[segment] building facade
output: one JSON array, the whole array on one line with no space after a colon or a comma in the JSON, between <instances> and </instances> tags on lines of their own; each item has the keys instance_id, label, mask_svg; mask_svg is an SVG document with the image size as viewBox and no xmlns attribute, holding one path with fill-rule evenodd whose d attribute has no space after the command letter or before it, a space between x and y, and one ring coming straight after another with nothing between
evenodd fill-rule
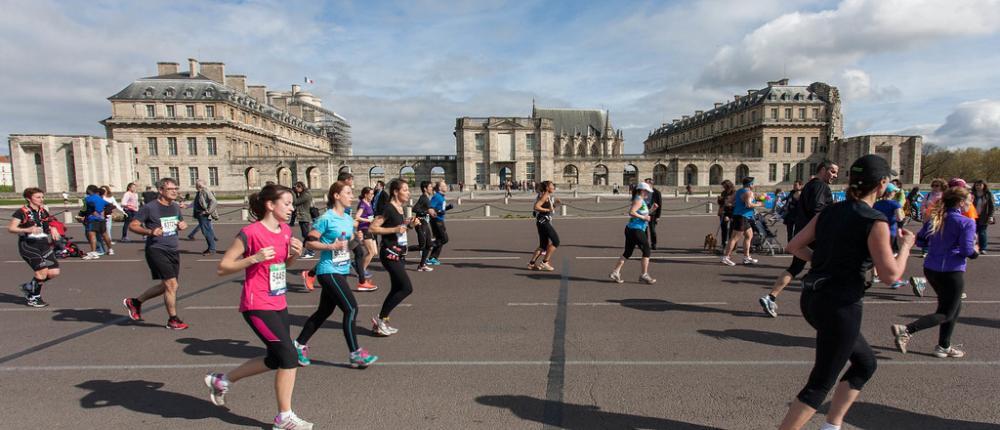
<instances>
[{"instance_id":1,"label":"building facade","mask_svg":"<svg viewBox=\"0 0 1000 430\"><path fill-rule=\"evenodd\" d=\"M0 186L13 186L13 170L11 158L8 156L0 156Z\"/></svg>"},{"instance_id":2,"label":"building facade","mask_svg":"<svg viewBox=\"0 0 1000 430\"><path fill-rule=\"evenodd\" d=\"M224 63L210 62L202 63L190 58L189 70L181 72L177 63L158 63L158 75L138 79L110 98L112 114L102 122L110 139L133 145L132 163L136 166L134 180L142 184L151 184L164 177L175 177L184 189L192 189L196 180L204 178L211 188L230 191L258 188L268 181L289 185L300 180L314 188L320 188L334 179L333 158L351 156L350 127L342 116L322 107L320 99L292 84L290 92L269 91L262 85L247 85L246 76L226 74Z\"/></svg>"},{"instance_id":3,"label":"building facade","mask_svg":"<svg viewBox=\"0 0 1000 430\"><path fill-rule=\"evenodd\" d=\"M83 192L88 185L107 185L117 191L123 191L128 183L133 181L136 173L132 159L134 151L132 143L91 136L43 135L30 134L14 134L8 138L13 170L13 181L17 191L30 187L38 187L50 193L61 192Z\"/></svg>"}]
</instances>

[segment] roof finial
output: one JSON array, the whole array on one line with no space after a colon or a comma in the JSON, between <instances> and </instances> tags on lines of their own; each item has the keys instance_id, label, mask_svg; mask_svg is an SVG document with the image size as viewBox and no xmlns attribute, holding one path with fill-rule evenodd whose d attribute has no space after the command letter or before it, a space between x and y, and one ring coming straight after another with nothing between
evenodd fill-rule
<instances>
[{"instance_id":1,"label":"roof finial","mask_svg":"<svg viewBox=\"0 0 1000 430\"><path fill-rule=\"evenodd\" d=\"M532 116L533 118L537 117L536 114L536 101L534 97L532 99Z\"/></svg>"}]
</instances>

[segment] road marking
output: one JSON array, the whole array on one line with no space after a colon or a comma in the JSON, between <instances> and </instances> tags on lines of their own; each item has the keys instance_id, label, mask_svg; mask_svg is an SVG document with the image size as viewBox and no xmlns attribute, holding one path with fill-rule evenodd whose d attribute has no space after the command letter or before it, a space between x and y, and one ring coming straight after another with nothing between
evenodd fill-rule
<instances>
[{"instance_id":1,"label":"road marking","mask_svg":"<svg viewBox=\"0 0 1000 430\"><path fill-rule=\"evenodd\" d=\"M870 301L864 301L863 304L882 305L907 304L938 304L936 300L899 301L889 300L872 300ZM962 300L960 304L1000 304L1000 301L996 300Z\"/></svg>"},{"instance_id":2,"label":"road marking","mask_svg":"<svg viewBox=\"0 0 1000 430\"><path fill-rule=\"evenodd\" d=\"M500 256L485 256L483 257L443 257L439 260L518 260L522 257ZM199 259L195 261L202 262L218 262L222 259ZM298 262L319 261L314 259L299 259Z\"/></svg>"},{"instance_id":3,"label":"road marking","mask_svg":"<svg viewBox=\"0 0 1000 430\"><path fill-rule=\"evenodd\" d=\"M140 262L145 260L137 259L114 260L110 259L84 260L79 259L62 259L58 260L60 264L69 263L73 263L112 262L116 263L121 262ZM9 260L3 262L8 264L19 263L24 263L24 260Z\"/></svg>"},{"instance_id":4,"label":"road marking","mask_svg":"<svg viewBox=\"0 0 1000 430\"><path fill-rule=\"evenodd\" d=\"M240 307L233 305L223 305L219 306L191 306L183 308L186 310L228 310L237 309ZM317 305L288 305L287 308L300 308L313 309L317 307ZM358 307L379 307L383 304L359 304ZM412 304L400 304L396 307L412 307Z\"/></svg>"},{"instance_id":5,"label":"road marking","mask_svg":"<svg viewBox=\"0 0 1000 430\"><path fill-rule=\"evenodd\" d=\"M728 367L751 366L813 366L814 362L810 360L759 361L747 360L676 360L672 361L568 360L560 363L569 366L595 366L676 367ZM194 364L161 364L71 365L27 366L8 366L0 367L0 372L55 371L63 371L156 370L218 368L222 369L236 367L244 362L229 362ZM549 366L553 364L552 360L522 361L517 360L501 361L380 361L374 367L390 366L395 367L411 367L496 366L500 367L533 366ZM996 367L1000 366L1000 361L932 360L901 361L897 360L879 360L879 366L903 366L966 367L975 366ZM345 362L320 363L314 360L314 366L325 364L340 366L350 366Z\"/></svg>"},{"instance_id":6,"label":"road marking","mask_svg":"<svg viewBox=\"0 0 1000 430\"><path fill-rule=\"evenodd\" d=\"M636 301L625 304L616 302L568 303L569 306L659 306L682 305L727 305L727 302L676 302L649 301L645 302L641 301ZM528 307L535 306L556 306L556 303L546 302L521 303L511 302L506 306L524 306Z\"/></svg>"}]
</instances>

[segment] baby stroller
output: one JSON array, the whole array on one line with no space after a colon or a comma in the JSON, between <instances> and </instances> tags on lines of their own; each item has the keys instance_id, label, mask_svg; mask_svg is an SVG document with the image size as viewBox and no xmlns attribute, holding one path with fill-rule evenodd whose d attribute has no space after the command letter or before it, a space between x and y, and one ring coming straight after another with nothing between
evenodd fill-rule
<instances>
[{"instance_id":1,"label":"baby stroller","mask_svg":"<svg viewBox=\"0 0 1000 430\"><path fill-rule=\"evenodd\" d=\"M66 229L65 225L54 218L50 218L49 223L50 228L59 234L60 238L52 244L53 246L56 258L63 259L73 257L79 258L83 256L84 252L73 242L71 237L66 236Z\"/></svg>"},{"instance_id":2,"label":"baby stroller","mask_svg":"<svg viewBox=\"0 0 1000 430\"><path fill-rule=\"evenodd\" d=\"M779 242L776 235L771 227L773 224L769 219L769 213L754 213L752 226L754 231L754 235L751 244L751 252L764 253L772 255L783 253L783 247Z\"/></svg>"}]
</instances>

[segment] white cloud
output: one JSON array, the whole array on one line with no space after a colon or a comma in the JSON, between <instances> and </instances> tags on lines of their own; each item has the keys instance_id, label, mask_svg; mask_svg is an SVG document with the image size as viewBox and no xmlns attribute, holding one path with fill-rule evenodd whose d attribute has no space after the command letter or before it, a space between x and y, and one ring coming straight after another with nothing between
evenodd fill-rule
<instances>
[{"instance_id":1,"label":"white cloud","mask_svg":"<svg viewBox=\"0 0 1000 430\"><path fill-rule=\"evenodd\" d=\"M721 47L703 71L698 82L699 86L753 85L782 75L810 79L832 79L868 55L909 49L946 38L992 34L1000 29L1000 0L844 0L835 9L809 13L795 12L781 15L748 34L738 43Z\"/></svg>"},{"instance_id":2,"label":"white cloud","mask_svg":"<svg viewBox=\"0 0 1000 430\"><path fill-rule=\"evenodd\" d=\"M975 147L986 148L1000 146L1000 100L983 99L961 103L945 120L944 124L935 130L930 139L935 143L948 147Z\"/></svg>"},{"instance_id":3,"label":"white cloud","mask_svg":"<svg viewBox=\"0 0 1000 430\"><path fill-rule=\"evenodd\" d=\"M847 100L864 100L881 101L890 100L898 98L901 94L900 90L894 86L880 87L873 83L870 75L863 70L850 68L845 70L841 75L840 86L841 92Z\"/></svg>"}]
</instances>

